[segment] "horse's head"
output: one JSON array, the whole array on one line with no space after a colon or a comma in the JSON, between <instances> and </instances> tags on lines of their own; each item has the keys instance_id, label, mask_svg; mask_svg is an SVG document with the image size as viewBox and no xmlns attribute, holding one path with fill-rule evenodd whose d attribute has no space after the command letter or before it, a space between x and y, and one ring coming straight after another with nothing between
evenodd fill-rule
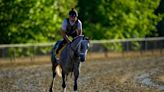
<instances>
[{"instance_id":1,"label":"horse's head","mask_svg":"<svg viewBox=\"0 0 164 92\"><path fill-rule=\"evenodd\" d=\"M78 36L73 40L71 45L73 46L71 46L73 51L74 51L76 55L74 56L79 56L81 61L82 61L82 62L86 60L86 57L89 46L89 39L86 37L82 35Z\"/></svg>"},{"instance_id":2,"label":"horse's head","mask_svg":"<svg viewBox=\"0 0 164 92\"><path fill-rule=\"evenodd\" d=\"M81 41L80 54L80 59L81 61L85 61L86 59L86 57L90 43L89 44L89 39L87 37L83 37L82 41Z\"/></svg>"}]
</instances>

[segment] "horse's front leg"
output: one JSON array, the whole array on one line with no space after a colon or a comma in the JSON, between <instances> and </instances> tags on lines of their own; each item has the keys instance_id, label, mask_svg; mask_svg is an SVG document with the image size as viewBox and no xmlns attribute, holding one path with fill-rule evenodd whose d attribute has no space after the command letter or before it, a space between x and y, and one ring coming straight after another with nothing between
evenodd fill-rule
<instances>
[{"instance_id":1,"label":"horse's front leg","mask_svg":"<svg viewBox=\"0 0 164 92\"><path fill-rule=\"evenodd\" d=\"M77 80L78 82L79 73L79 69L75 69L74 72L74 92L77 92L78 87Z\"/></svg>"},{"instance_id":2,"label":"horse's front leg","mask_svg":"<svg viewBox=\"0 0 164 92\"><path fill-rule=\"evenodd\" d=\"M62 82L63 80L62 84L63 92L66 92L66 82L65 84L66 80L66 76L64 72L62 70Z\"/></svg>"}]
</instances>

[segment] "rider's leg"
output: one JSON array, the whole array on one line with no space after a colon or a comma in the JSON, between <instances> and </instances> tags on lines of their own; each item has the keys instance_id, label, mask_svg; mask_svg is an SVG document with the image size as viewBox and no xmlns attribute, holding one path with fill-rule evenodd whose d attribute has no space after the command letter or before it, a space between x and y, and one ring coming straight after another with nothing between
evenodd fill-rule
<instances>
[{"instance_id":1,"label":"rider's leg","mask_svg":"<svg viewBox=\"0 0 164 92\"><path fill-rule=\"evenodd\" d=\"M54 45L51 51L51 61L56 62L56 50L59 46L59 44L63 41L57 41Z\"/></svg>"},{"instance_id":2,"label":"rider's leg","mask_svg":"<svg viewBox=\"0 0 164 92\"><path fill-rule=\"evenodd\" d=\"M59 51L62 47L63 47L66 42L66 40L63 40L59 45L57 49L56 50L57 55Z\"/></svg>"}]
</instances>

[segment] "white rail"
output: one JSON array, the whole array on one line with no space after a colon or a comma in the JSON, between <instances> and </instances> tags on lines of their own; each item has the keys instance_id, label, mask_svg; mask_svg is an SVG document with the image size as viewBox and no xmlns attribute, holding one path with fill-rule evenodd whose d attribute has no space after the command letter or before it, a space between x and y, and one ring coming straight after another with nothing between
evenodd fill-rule
<instances>
[{"instance_id":1,"label":"white rail","mask_svg":"<svg viewBox=\"0 0 164 92\"><path fill-rule=\"evenodd\" d=\"M54 44L55 43L28 43L26 44L4 44L0 45L0 48L7 48L14 47L12 48L17 47L27 47L40 46L40 47L45 46L50 46Z\"/></svg>"},{"instance_id":2,"label":"white rail","mask_svg":"<svg viewBox=\"0 0 164 92\"><path fill-rule=\"evenodd\" d=\"M164 40L164 37L155 37L151 38L135 38L123 39L119 39L105 40L92 40L90 41L92 45L93 44L100 43L98 44L104 43L108 43L123 42L138 41L155 41L156 40L157 41ZM33 43L19 44L2 44L1 43L0 48L7 48L22 47L32 47L37 46L41 47L48 46L53 46L54 42L49 42L51 43Z\"/></svg>"},{"instance_id":3,"label":"white rail","mask_svg":"<svg viewBox=\"0 0 164 92\"><path fill-rule=\"evenodd\" d=\"M92 52L103 52L105 57L108 56L107 51L108 53L117 52L117 48L116 48L111 44L116 43L121 43L121 45L119 44L118 46L122 46L121 49L122 47L121 53L122 51L122 56L125 56L125 53L128 52L132 51L136 51L136 48L135 50L133 49L134 45L131 43L136 42L140 42L138 43L140 47L138 48L137 46L137 51L141 53L139 54L143 55L144 51L146 53L148 51L154 54L154 50L159 51L157 52L161 54L159 55L163 55L164 49L164 37L154 37L152 38L138 38L122 39L104 40L90 40L91 45L92 44L89 51ZM29 60L34 61L35 56L44 55L48 55L50 52L52 48L55 43L56 42L49 42L47 43L36 43L18 44L0 44L0 60L6 58L4 59L8 58L11 61L15 61L17 57L18 58L23 56L24 57L28 57L32 58ZM109 49L106 49L103 44L107 44L105 43L109 43ZM120 53L119 50L118 52ZM113 48L110 48L111 47Z\"/></svg>"},{"instance_id":4,"label":"white rail","mask_svg":"<svg viewBox=\"0 0 164 92\"><path fill-rule=\"evenodd\" d=\"M106 40L92 40L91 43L110 43L119 42L123 42L136 41L152 41L159 40L157 41L162 40L164 40L164 37L154 37L152 38L134 38L124 39L120 39Z\"/></svg>"}]
</instances>

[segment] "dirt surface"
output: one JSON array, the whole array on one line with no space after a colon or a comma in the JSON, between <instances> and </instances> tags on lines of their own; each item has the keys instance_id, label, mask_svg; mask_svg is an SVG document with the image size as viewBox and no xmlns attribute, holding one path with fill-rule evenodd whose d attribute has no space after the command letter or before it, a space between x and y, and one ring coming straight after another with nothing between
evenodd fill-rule
<instances>
[{"instance_id":1,"label":"dirt surface","mask_svg":"<svg viewBox=\"0 0 164 92\"><path fill-rule=\"evenodd\" d=\"M159 88L164 86L163 80L164 72L164 57L160 56L156 56L152 57L153 56L149 57L142 57L111 59L98 60L88 61L81 64L81 70L79 79L78 84L79 84L78 88L78 92L164 92L164 90ZM8 67L6 66L2 68L0 68L0 92L48 92L49 90L49 86L52 80L51 65L50 63L42 63L44 64L25 65L21 65L12 67ZM61 78L57 77L56 77L54 90L56 91L54 92L60 92L62 91L61 84ZM72 92L73 90L73 76L68 76L67 89L68 92ZM146 80L144 79L148 78L153 84L148 85L147 83L142 80ZM145 75L149 75L145 77L141 77ZM154 85L158 85L159 86L154 86Z\"/></svg>"}]
</instances>

